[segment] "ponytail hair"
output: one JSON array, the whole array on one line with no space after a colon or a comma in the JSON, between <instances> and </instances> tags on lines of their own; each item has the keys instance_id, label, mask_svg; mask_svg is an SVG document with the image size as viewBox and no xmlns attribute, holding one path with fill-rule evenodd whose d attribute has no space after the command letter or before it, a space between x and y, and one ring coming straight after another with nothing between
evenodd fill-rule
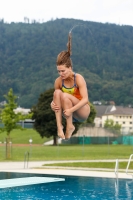
<instances>
[{"instance_id":1,"label":"ponytail hair","mask_svg":"<svg viewBox=\"0 0 133 200\"><path fill-rule=\"evenodd\" d=\"M65 51L63 51L58 54L56 62L57 66L64 65L68 68L71 67L72 69L72 61L70 57L72 55L71 46L72 46L71 43L72 38L71 33L70 31L68 37L67 50Z\"/></svg>"},{"instance_id":2,"label":"ponytail hair","mask_svg":"<svg viewBox=\"0 0 133 200\"><path fill-rule=\"evenodd\" d=\"M71 37L72 39L71 33L70 31L68 37L67 50L70 56L72 55L71 46L72 46L71 43L71 39L72 41Z\"/></svg>"}]
</instances>

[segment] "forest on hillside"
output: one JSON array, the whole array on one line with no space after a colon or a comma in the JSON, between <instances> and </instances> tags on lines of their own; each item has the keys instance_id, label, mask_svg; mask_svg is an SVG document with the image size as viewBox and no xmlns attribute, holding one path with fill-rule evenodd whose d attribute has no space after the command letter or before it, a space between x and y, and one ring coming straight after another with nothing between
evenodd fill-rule
<instances>
[{"instance_id":1,"label":"forest on hillside","mask_svg":"<svg viewBox=\"0 0 133 200\"><path fill-rule=\"evenodd\" d=\"M107 24L71 19L56 19L43 23L39 23L35 21L32 23L5 23L3 19L0 22L0 102L5 100L3 95L7 94L10 88L13 88L14 93L18 98L18 104L22 107L29 108L36 104L40 95L40 94L53 87L55 79L58 75L56 68L56 58L59 52L66 49L69 31L72 29L72 58L74 71L83 75L86 80L89 93L89 98L91 102L96 101L100 101L104 102L109 101L114 101L118 105L133 105L133 26L120 26L120 25L105 23Z\"/></svg>"}]
</instances>

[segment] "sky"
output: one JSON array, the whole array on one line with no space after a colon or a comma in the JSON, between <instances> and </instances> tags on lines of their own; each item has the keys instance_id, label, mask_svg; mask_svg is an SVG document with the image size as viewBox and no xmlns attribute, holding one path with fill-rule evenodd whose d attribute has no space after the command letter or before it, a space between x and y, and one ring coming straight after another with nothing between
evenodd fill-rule
<instances>
[{"instance_id":1,"label":"sky","mask_svg":"<svg viewBox=\"0 0 133 200\"><path fill-rule=\"evenodd\" d=\"M100 22L105 23L113 23L119 25L129 25L133 26L133 0L0 0L0 19L4 19L4 22L10 23L13 22L24 22L24 17L30 18L29 19L31 23L33 19L34 20L35 20L42 23L42 22L46 22L52 19L61 18L69 18L78 19L86 21Z\"/></svg>"}]
</instances>

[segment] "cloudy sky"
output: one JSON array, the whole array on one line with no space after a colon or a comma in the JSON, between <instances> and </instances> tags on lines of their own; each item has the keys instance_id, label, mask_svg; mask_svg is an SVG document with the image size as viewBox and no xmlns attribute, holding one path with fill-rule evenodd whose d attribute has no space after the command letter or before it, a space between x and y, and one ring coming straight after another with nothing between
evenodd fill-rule
<instances>
[{"instance_id":1,"label":"cloudy sky","mask_svg":"<svg viewBox=\"0 0 133 200\"><path fill-rule=\"evenodd\" d=\"M108 22L109 23L113 23L121 25L129 25L133 26L133 0L0 0L0 19L4 19L4 21L9 23L12 22L24 22L24 17L26 17L30 19L30 21L34 20L34 19L41 22L44 21L44 22L48 21L52 19L61 18L70 18L79 19L87 21L101 22L104 23Z\"/></svg>"}]
</instances>

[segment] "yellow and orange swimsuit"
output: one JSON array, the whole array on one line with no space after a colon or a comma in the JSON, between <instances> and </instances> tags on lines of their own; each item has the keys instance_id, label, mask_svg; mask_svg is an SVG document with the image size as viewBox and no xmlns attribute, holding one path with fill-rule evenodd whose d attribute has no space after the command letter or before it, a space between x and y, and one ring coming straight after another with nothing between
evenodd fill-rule
<instances>
[{"instance_id":1,"label":"yellow and orange swimsuit","mask_svg":"<svg viewBox=\"0 0 133 200\"><path fill-rule=\"evenodd\" d=\"M64 84L64 80L62 80L62 86L61 90L66 93L68 93L74 96L78 99L81 100L82 98L80 94L78 86L76 84L76 72L74 75L74 83L73 87L69 88L67 88Z\"/></svg>"},{"instance_id":2,"label":"yellow and orange swimsuit","mask_svg":"<svg viewBox=\"0 0 133 200\"><path fill-rule=\"evenodd\" d=\"M62 86L61 90L65 93L68 93L74 96L78 99L81 100L82 98L80 94L78 86L76 84L76 72L74 75L74 83L73 87L69 88L67 88L64 84L64 80L62 80ZM85 120L79 120L73 117L73 122L82 122Z\"/></svg>"}]
</instances>

